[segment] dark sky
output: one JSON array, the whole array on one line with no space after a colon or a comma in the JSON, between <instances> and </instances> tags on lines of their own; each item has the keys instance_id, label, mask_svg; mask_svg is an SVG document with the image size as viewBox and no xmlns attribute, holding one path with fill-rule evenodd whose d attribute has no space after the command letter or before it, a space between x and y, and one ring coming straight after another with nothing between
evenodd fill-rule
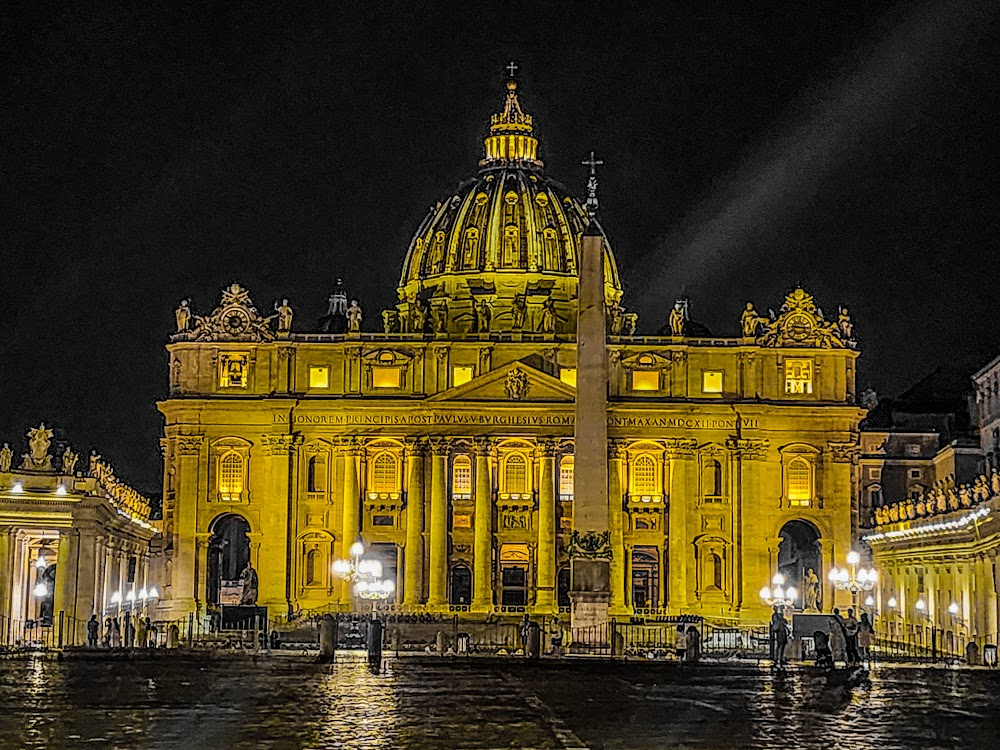
<instances>
[{"instance_id":1,"label":"dark sky","mask_svg":"<svg viewBox=\"0 0 1000 750\"><path fill-rule=\"evenodd\" d=\"M676 295L691 295L694 315L721 335L734 335L744 301L777 309L789 287L804 283L831 316L839 302L851 306L863 350L861 382L891 395L938 365L961 356L985 361L1000 350L1000 289L995 272L997 236L998 4L994 2L665 2L350 3L222 2L124 4L9 2L0 8L0 438L22 446L25 429L43 419L60 427L79 449L100 448L126 479L149 491L158 490L160 418L153 404L167 389L166 343L178 299L190 296L201 313L213 308L222 287L236 280L249 288L261 310L286 295L296 309L299 329L323 313L330 286L341 275L375 327L380 309L391 302L407 240L430 205L475 171L488 116L501 104L502 68L512 58L521 66L522 103L537 119L548 172L582 194L586 171L579 163L592 148L606 163L601 175L602 214L642 333L658 329Z\"/></svg>"}]
</instances>

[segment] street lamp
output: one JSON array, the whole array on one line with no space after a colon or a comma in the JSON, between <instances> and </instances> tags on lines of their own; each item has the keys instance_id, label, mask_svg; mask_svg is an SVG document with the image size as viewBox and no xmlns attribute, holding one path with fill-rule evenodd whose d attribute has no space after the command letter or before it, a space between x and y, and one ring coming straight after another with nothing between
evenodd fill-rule
<instances>
[{"instance_id":1,"label":"street lamp","mask_svg":"<svg viewBox=\"0 0 1000 750\"><path fill-rule=\"evenodd\" d=\"M353 583L353 593L359 598L375 602L387 600L391 596L395 586L392 581L382 578L382 564L376 559L363 559L365 548L362 542L357 541L350 546L349 553L352 559L338 559L334 561L332 568L335 575L345 581Z\"/></svg>"},{"instance_id":2,"label":"street lamp","mask_svg":"<svg viewBox=\"0 0 1000 750\"><path fill-rule=\"evenodd\" d=\"M780 573L776 573L772 578L770 587L766 586L761 589L759 593L761 598L770 606L793 607L795 601L798 597L798 591L792 586L785 587L785 577Z\"/></svg>"},{"instance_id":3,"label":"street lamp","mask_svg":"<svg viewBox=\"0 0 1000 750\"><path fill-rule=\"evenodd\" d=\"M856 609L858 608L857 602L859 592L869 592L874 588L878 580L877 572L873 568L859 567L860 557L858 552L852 550L847 553L847 563L850 569L833 567L829 572L828 579L837 589L849 591L851 595L852 606Z\"/></svg>"}]
</instances>

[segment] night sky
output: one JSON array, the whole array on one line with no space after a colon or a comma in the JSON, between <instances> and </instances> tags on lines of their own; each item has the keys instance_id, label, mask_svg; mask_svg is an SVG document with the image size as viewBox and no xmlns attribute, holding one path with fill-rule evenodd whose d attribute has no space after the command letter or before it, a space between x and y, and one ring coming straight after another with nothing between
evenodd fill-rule
<instances>
[{"instance_id":1,"label":"night sky","mask_svg":"<svg viewBox=\"0 0 1000 750\"><path fill-rule=\"evenodd\" d=\"M502 103L503 66L517 60L523 107L535 116L548 173L582 195L587 171L580 164L592 148L607 163L600 174L602 220L615 248L629 306L640 311L639 333L659 329L675 296L690 295L693 316L721 335L736 335L743 303L777 309L795 283L806 285L830 318L839 303L850 306L863 352L859 382L891 396L938 365L961 358L984 363L1000 351L1000 286L996 278L999 6L996 2L814 2L486 3L340 2L295 4L246 0L236 3L137 3L131 12L70 3L6 2L0 10L0 438L23 450L23 433L41 420L59 427L80 451L97 446L127 480L150 492L159 489L161 420L153 404L167 389L166 342L177 301L188 296L201 314L213 309L222 287L239 280L262 311L286 295L295 309L297 330L313 326L338 275L366 310L365 329L379 330L379 310L391 303L407 243L427 208L475 172L489 115Z\"/></svg>"}]
</instances>

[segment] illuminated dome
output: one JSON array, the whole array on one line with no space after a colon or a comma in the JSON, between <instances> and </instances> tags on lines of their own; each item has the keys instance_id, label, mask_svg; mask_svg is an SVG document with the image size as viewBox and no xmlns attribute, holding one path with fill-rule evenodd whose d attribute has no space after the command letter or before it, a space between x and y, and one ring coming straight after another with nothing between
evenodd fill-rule
<instances>
[{"instance_id":1,"label":"illuminated dome","mask_svg":"<svg viewBox=\"0 0 1000 750\"><path fill-rule=\"evenodd\" d=\"M387 331L418 333L479 333L509 331L573 333L576 319L577 274L581 237L591 218L586 208L562 185L546 176L538 156L532 117L521 110L515 81L509 80L502 111L492 116L478 175L460 185L455 193L434 206L415 233L407 252L398 289L399 305L385 313ZM605 237L605 271L607 304L617 309L622 293L615 261ZM555 330L545 329L544 309L555 310ZM484 302L490 313L481 313Z\"/></svg>"}]
</instances>

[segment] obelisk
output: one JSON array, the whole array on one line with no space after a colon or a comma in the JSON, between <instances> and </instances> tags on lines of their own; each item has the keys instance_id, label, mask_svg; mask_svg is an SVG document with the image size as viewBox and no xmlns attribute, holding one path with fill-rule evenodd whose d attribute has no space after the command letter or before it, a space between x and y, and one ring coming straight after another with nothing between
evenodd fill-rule
<instances>
[{"instance_id":1,"label":"obelisk","mask_svg":"<svg viewBox=\"0 0 1000 750\"><path fill-rule=\"evenodd\" d=\"M570 549L571 569L571 623L574 645L581 650L607 645L609 636L607 630L610 593L610 561L608 491L607 398L608 389L604 265L604 237L594 213L582 238L579 279L577 332L577 385L575 411L575 461L573 527Z\"/></svg>"}]
</instances>

